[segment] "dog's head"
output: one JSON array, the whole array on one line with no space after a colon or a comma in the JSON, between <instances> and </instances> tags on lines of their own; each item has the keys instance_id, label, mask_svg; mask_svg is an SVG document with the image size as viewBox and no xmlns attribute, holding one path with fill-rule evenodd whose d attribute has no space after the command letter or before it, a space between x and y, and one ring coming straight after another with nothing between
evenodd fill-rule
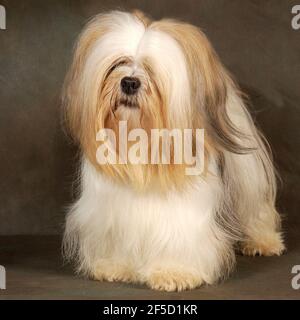
<instances>
[{"instance_id":1,"label":"dog's head","mask_svg":"<svg viewBox=\"0 0 300 320\"><path fill-rule=\"evenodd\" d=\"M72 133L80 142L86 154L94 163L97 145L95 138L98 131L103 128L111 128L116 130L119 120L127 120L129 128L141 128L148 130L155 128L205 128L210 145L216 148L224 148L236 152L241 151L235 140L236 131L230 122L226 112L226 103L228 96L228 90L235 90L233 83L221 64L215 52L204 34L197 28L191 25L173 20L152 21L139 12L129 13L116 11L110 13L98 15L89 22L81 34L77 43L73 62L66 81L65 92L65 101L67 120Z\"/></svg>"}]
</instances>

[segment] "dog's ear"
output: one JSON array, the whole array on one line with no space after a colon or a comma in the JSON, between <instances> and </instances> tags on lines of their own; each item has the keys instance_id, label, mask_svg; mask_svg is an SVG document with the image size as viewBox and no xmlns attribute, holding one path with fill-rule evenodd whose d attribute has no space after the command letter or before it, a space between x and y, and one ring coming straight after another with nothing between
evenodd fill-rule
<instances>
[{"instance_id":1,"label":"dog's ear","mask_svg":"<svg viewBox=\"0 0 300 320\"><path fill-rule=\"evenodd\" d=\"M95 116L89 106L85 109L85 103L82 80L84 67L89 53L96 40L101 38L107 31L107 23L104 22L110 18L106 15L99 15L91 19L80 34L75 46L73 58L63 86L63 113L64 125L68 130L68 131L75 140L81 141L83 134L83 129L86 131L88 127L90 127L89 117Z\"/></svg>"},{"instance_id":2,"label":"dog's ear","mask_svg":"<svg viewBox=\"0 0 300 320\"><path fill-rule=\"evenodd\" d=\"M200 111L201 124L208 133L217 147L236 153L246 153L253 150L242 145L241 142L246 136L236 128L229 118L227 108L229 91L237 94L238 90L232 79L221 63L215 51L206 36L197 27L184 23L172 20L163 20L157 23L157 26L161 31L166 32L174 38L180 45L185 55L189 73L191 92L191 96L195 109Z\"/></svg>"},{"instance_id":3,"label":"dog's ear","mask_svg":"<svg viewBox=\"0 0 300 320\"><path fill-rule=\"evenodd\" d=\"M97 15L88 22L79 36L74 49L73 59L65 80L63 90L63 116L64 126L75 140L83 143L83 140L94 140L97 130L97 125L93 126L92 123L97 118L98 110L98 97L93 98L94 103L88 103L88 100L91 100L91 94L84 93L84 83L91 82L90 87L98 85L91 79L88 80L84 79L84 72L86 63L95 43L109 32L113 26L112 19L124 20L125 15L130 14L119 11L113 11L106 13ZM145 25L150 24L151 20L140 11L135 10L132 14ZM109 68L111 62L119 57L112 57L112 61L106 60ZM100 69L104 72L105 68ZM95 94L96 88L93 92Z\"/></svg>"},{"instance_id":4,"label":"dog's ear","mask_svg":"<svg viewBox=\"0 0 300 320\"><path fill-rule=\"evenodd\" d=\"M229 110L229 95L239 95L237 87L229 74L220 61L215 51L206 37L199 29L193 27L194 31L193 40L189 46L194 47L186 54L193 54L190 58L190 69L193 70L193 79L190 80L197 86L194 90L194 98L196 103L196 107L199 108L204 118L204 122L210 136L220 147L231 152L241 154L254 150L240 143L248 137L236 127L231 120L228 114Z\"/></svg>"}]
</instances>

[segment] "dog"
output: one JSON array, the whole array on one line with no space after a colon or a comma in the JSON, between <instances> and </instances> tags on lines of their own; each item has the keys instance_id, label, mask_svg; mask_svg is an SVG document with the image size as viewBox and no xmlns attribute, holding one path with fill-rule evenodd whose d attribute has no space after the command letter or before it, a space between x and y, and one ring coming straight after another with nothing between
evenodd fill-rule
<instances>
[{"instance_id":1,"label":"dog","mask_svg":"<svg viewBox=\"0 0 300 320\"><path fill-rule=\"evenodd\" d=\"M245 105L244 97L235 81L223 65L207 38L200 29L187 23L169 19L154 21L139 11L130 12L113 11L98 15L89 21L80 35L74 51L74 57L65 81L63 97L64 119L70 133L81 149L80 195L67 214L63 244L65 257L76 260L76 270L86 276L101 281L117 281L145 284L153 289L165 291L179 291L196 288L204 284L213 284L229 275L235 264L235 251L239 250L245 255L280 255L285 249L281 227L281 219L275 207L276 189L276 177L268 144L256 127ZM142 129L149 133L152 128L167 129L203 128L206 133L203 150L205 162L204 167L200 175L186 175L186 164L140 163L115 163L99 164L96 156L99 144L96 138L99 130L106 128L117 133L119 121L127 121L128 130Z\"/></svg>"}]
</instances>

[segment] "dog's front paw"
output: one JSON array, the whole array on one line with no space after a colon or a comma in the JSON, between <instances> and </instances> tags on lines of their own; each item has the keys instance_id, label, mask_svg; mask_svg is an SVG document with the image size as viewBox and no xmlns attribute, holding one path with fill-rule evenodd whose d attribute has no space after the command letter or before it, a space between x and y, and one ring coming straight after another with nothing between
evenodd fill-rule
<instances>
[{"instance_id":1,"label":"dog's front paw","mask_svg":"<svg viewBox=\"0 0 300 320\"><path fill-rule=\"evenodd\" d=\"M176 291L181 291L193 289L202 285L203 283L202 279L190 273L182 271L170 270L165 270L163 269L152 272L146 281L146 284L152 289L169 292Z\"/></svg>"},{"instance_id":2,"label":"dog's front paw","mask_svg":"<svg viewBox=\"0 0 300 320\"><path fill-rule=\"evenodd\" d=\"M128 266L124 264L120 263L107 259L103 259L98 261L94 269L93 273L93 277L95 280L102 281L107 281L112 282L116 281L125 282L136 282L136 275L132 269Z\"/></svg>"},{"instance_id":3,"label":"dog's front paw","mask_svg":"<svg viewBox=\"0 0 300 320\"><path fill-rule=\"evenodd\" d=\"M282 237L280 233L276 233L274 232L273 234L266 236L262 236L261 239L252 240L246 240L242 243L241 244L241 251L243 255L254 256L256 255L265 256L281 255L285 250L285 245L284 245Z\"/></svg>"}]
</instances>

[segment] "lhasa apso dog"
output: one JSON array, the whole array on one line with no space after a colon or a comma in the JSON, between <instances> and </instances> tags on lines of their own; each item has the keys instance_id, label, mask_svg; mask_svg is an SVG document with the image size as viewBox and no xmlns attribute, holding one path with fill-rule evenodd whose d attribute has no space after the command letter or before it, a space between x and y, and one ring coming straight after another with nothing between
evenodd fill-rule
<instances>
[{"instance_id":1,"label":"lhasa apso dog","mask_svg":"<svg viewBox=\"0 0 300 320\"><path fill-rule=\"evenodd\" d=\"M92 278L99 280L146 283L152 289L171 291L192 289L204 284L211 284L227 275L235 264L235 249L239 249L244 255L280 255L284 249L279 215L275 208L276 184L273 166L266 142L255 126L245 106L241 93L204 34L196 27L186 23L168 19L153 21L138 11L131 13L114 11L95 16L82 31L76 46L73 61L65 83L64 96L64 108L67 124L72 135L81 146L82 154L80 196L67 214L64 242L65 256L76 259L78 271ZM151 129L203 128L205 132L205 141L203 149L205 162L203 171L198 175L186 175L184 164L147 164L115 163L99 164L96 156L99 143L96 138L100 129L109 128L117 133L119 121L127 121L128 130L139 128L149 133Z\"/></svg>"}]
</instances>

